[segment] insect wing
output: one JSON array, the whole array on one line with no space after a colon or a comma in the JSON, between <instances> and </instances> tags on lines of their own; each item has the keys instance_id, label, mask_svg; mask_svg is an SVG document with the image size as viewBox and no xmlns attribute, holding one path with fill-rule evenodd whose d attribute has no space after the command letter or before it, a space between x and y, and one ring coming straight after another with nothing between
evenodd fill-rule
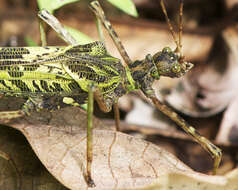
<instances>
[{"instance_id":1,"label":"insect wing","mask_svg":"<svg viewBox=\"0 0 238 190\"><path fill-rule=\"evenodd\" d=\"M45 60L50 57L56 57L64 52L65 47L55 47L51 46L53 47L4 47L0 48L0 66L8 66L21 65L36 64L44 62L44 60Z\"/></svg>"},{"instance_id":2,"label":"insect wing","mask_svg":"<svg viewBox=\"0 0 238 190\"><path fill-rule=\"evenodd\" d=\"M64 48L54 47L34 47L29 48L19 47L5 47L0 49L0 93L11 95L37 94L41 93L46 94L55 94L57 93L68 94L72 93L71 86L74 81L62 68L61 63L63 61L59 59L59 55L63 53ZM73 84L74 87L78 85Z\"/></svg>"},{"instance_id":3,"label":"insect wing","mask_svg":"<svg viewBox=\"0 0 238 190\"><path fill-rule=\"evenodd\" d=\"M82 57L84 55L90 55L96 57L105 56L107 53L107 51L105 47L103 42L98 41L83 45L78 45L66 48L65 55L66 56L72 58L77 58L78 56Z\"/></svg>"},{"instance_id":4,"label":"insect wing","mask_svg":"<svg viewBox=\"0 0 238 190\"><path fill-rule=\"evenodd\" d=\"M118 86L123 77L124 69L119 59L113 57L108 54L104 45L102 42L94 42L89 44L83 45L74 46L70 49L66 50L64 55L69 59L63 65L64 68L69 75L76 81L77 81L84 90L87 91L88 86L90 83L94 83L101 89L102 93L108 93Z\"/></svg>"}]
</instances>

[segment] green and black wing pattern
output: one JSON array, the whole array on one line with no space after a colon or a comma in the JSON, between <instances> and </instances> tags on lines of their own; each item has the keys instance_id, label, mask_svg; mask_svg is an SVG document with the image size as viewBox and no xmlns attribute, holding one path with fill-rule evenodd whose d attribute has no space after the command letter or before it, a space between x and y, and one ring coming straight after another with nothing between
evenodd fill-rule
<instances>
[{"instance_id":1,"label":"green and black wing pattern","mask_svg":"<svg viewBox=\"0 0 238 190\"><path fill-rule=\"evenodd\" d=\"M126 75L125 69L120 62L120 60L116 58L109 55L106 50L102 42L95 42L90 44L75 46L65 51L64 56L69 58L63 65L66 72L80 85L83 90L87 91L88 85L93 82L99 88L101 93L106 97L112 97L110 96L116 97L121 96L121 93L125 94L123 86ZM117 92L118 88L119 89L124 92Z\"/></svg>"},{"instance_id":2,"label":"green and black wing pattern","mask_svg":"<svg viewBox=\"0 0 238 190\"><path fill-rule=\"evenodd\" d=\"M60 47L18 47L8 47L0 49L0 93L16 96L40 95L39 94L51 96L52 95L60 95L64 96L74 94L80 94L84 92L80 87L62 68L62 62L64 59L62 55L64 52L64 48Z\"/></svg>"},{"instance_id":3,"label":"green and black wing pattern","mask_svg":"<svg viewBox=\"0 0 238 190\"><path fill-rule=\"evenodd\" d=\"M32 94L40 94L50 96L56 95L65 96L70 96L81 95L87 93L87 88L90 83L94 83L98 86L102 93L102 94L112 96L115 90L122 82L125 72L123 66L119 63L120 60L107 54L107 52L102 42L94 42L89 44L64 47L6 47L0 49L0 93L10 95L24 96Z\"/></svg>"}]
</instances>

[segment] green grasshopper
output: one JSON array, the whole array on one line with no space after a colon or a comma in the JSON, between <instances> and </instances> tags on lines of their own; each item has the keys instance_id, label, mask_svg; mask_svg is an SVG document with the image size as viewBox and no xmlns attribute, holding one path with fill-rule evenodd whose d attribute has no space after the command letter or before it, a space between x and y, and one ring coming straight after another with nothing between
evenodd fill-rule
<instances>
[{"instance_id":1,"label":"green grasshopper","mask_svg":"<svg viewBox=\"0 0 238 190\"><path fill-rule=\"evenodd\" d=\"M152 100L155 106L181 127L189 134L206 150L211 154L214 160L214 164L213 173L215 174L221 159L221 150L199 134L195 129L183 120L180 116L158 100L152 87L153 82L163 76L174 78L182 77L185 74L192 68L193 64L186 62L181 50L183 0L180 0L179 33L178 41L168 16L163 0L161 0L161 5L167 21L169 28L177 47L174 51L167 47L153 55L147 54L144 60L132 61L126 52L119 38L106 17L98 1L94 1L90 3L90 8L95 14L97 19L102 23L109 33L126 64L124 67L119 59L111 56L107 51L103 42L98 41L84 45L75 45L64 47L2 47L0 50L0 93L9 96L19 96L28 98L21 110L16 111L0 112L0 119L10 119L28 114L33 110L38 110L45 109L52 110L62 106L65 97L69 97L79 104L87 103L88 120L87 135L87 172L85 178L89 186L95 186L91 175L92 153L92 125L93 103L95 98L101 110L108 113L114 106L117 130L119 127L119 114L117 104L119 98L124 95L134 90L139 89L143 92L145 96ZM45 20L47 20L46 16L40 15Z\"/></svg>"}]
</instances>

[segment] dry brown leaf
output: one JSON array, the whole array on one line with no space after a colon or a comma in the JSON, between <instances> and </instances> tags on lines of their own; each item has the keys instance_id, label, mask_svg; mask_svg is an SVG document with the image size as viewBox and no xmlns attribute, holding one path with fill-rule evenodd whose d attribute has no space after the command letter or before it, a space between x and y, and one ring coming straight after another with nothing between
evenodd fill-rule
<instances>
[{"instance_id":1,"label":"dry brown leaf","mask_svg":"<svg viewBox=\"0 0 238 190\"><path fill-rule=\"evenodd\" d=\"M150 190L154 189L159 190L169 190L173 189L180 190L201 190L205 189L210 190L235 190L238 185L238 168L224 176L210 176L194 172L165 151L152 144L142 140L134 138L128 135L111 131L99 130L94 130L94 153L93 176L97 185L96 189L115 189L116 182L119 189L139 189ZM77 134L77 130L73 130L69 132L65 126L34 125L31 124L27 117L25 121L13 126L27 134L33 148L47 168L59 180L71 189L87 189L86 184L82 176L82 171L79 164L85 165L85 140L78 144L84 133ZM23 185L32 184L31 179L34 175L34 187L38 189L64 189L56 185L48 174L45 175L39 167L32 172L28 174L28 182L26 177ZM1 185L5 184L4 189L12 189L8 184L9 180L5 177L2 181ZM110 162L108 162L109 148L112 142ZM15 149L15 152L19 151L25 158L24 148L19 150ZM70 111L73 116L74 111L68 108L63 110L64 113ZM73 145L67 152L64 147L67 145ZM37 179L36 175L48 178ZM60 110L56 115L62 114ZM28 162L28 164L32 165L32 162ZM53 119L52 122L58 122ZM82 132L80 128L78 131ZM114 180L112 176L113 172Z\"/></svg>"},{"instance_id":2,"label":"dry brown leaf","mask_svg":"<svg viewBox=\"0 0 238 190\"><path fill-rule=\"evenodd\" d=\"M99 128L93 131L94 135L93 145L94 149L93 155L92 176L96 184L96 189L129 188L137 188L147 186L160 176L168 172L189 172L193 173L193 171L169 153L150 143L122 133L102 129L98 121L93 124ZM51 116L44 115L43 122L39 116L37 120L31 117L16 121L8 124L21 131L25 135L38 157L49 171L62 183L67 187L71 189L86 189L87 185L84 178L85 173L86 159L85 150L86 152L86 136L84 128L86 124L85 119L85 114L79 113L78 109L73 109L67 108L50 114ZM71 125L63 125L63 121L71 119ZM78 121L76 126L76 121Z\"/></svg>"},{"instance_id":3,"label":"dry brown leaf","mask_svg":"<svg viewBox=\"0 0 238 190\"><path fill-rule=\"evenodd\" d=\"M98 120L94 120L94 125L97 128L94 130L92 175L96 185L95 189L169 189L174 189L178 190L189 189L199 190L205 188L209 190L215 188L223 190L230 189L227 187L232 187L236 184L237 172L224 176L210 176L195 172L181 162L168 152L148 142L122 133L109 130L105 130L106 126ZM27 117L13 121L7 124L21 131L27 138L33 149L41 161L50 172L53 175L63 184L70 189L87 189L87 185L84 179L85 172L86 158L85 152L86 148L86 136L85 132L86 122L86 114L75 108L65 108L51 113L46 112L38 113L34 113L32 117Z\"/></svg>"}]
</instances>

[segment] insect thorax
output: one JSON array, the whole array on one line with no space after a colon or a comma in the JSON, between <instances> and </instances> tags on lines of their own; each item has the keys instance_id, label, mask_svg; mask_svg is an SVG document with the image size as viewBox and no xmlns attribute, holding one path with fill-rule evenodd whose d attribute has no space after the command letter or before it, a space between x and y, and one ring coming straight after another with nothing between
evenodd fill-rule
<instances>
[{"instance_id":1,"label":"insect thorax","mask_svg":"<svg viewBox=\"0 0 238 190\"><path fill-rule=\"evenodd\" d=\"M87 93L89 85L93 83L99 89L101 94L103 95L104 99L109 99L113 102L117 101L117 99L127 93L131 87L131 85L133 89L135 87L133 85L134 81L127 78L131 75L127 71L122 65L119 59L113 57L109 55L98 56L94 56L84 55L83 57L79 57L76 59L71 59L67 62L63 66L66 71L79 85L81 89Z\"/></svg>"},{"instance_id":2,"label":"insect thorax","mask_svg":"<svg viewBox=\"0 0 238 190\"><path fill-rule=\"evenodd\" d=\"M146 95L150 95L152 91L153 93L152 85L154 81L159 79L160 76L159 76L157 68L153 61L152 57L149 53L144 60L138 60L134 62L130 65L130 69L131 75L133 79L135 82L135 88L137 89L141 89Z\"/></svg>"}]
</instances>

